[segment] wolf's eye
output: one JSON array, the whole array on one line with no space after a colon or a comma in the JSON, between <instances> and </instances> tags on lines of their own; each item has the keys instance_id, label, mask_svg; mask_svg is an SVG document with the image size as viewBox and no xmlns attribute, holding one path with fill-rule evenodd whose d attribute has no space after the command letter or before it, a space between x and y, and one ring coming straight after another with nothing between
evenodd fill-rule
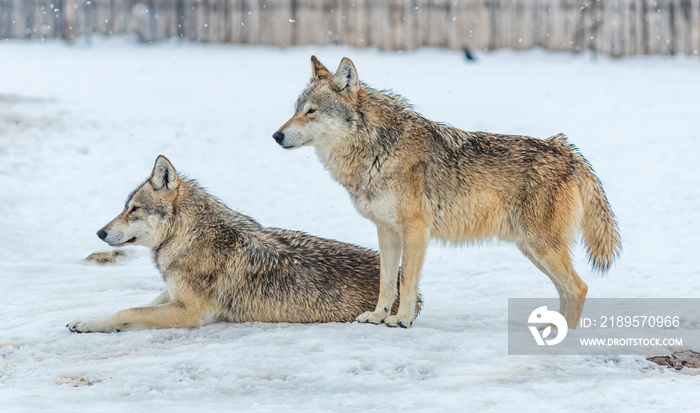
<instances>
[{"instance_id":1,"label":"wolf's eye","mask_svg":"<svg viewBox=\"0 0 700 413\"><path fill-rule=\"evenodd\" d=\"M316 109L311 108L309 109L308 110L306 114L308 114L306 115L312 114L316 112Z\"/></svg>"},{"instance_id":2,"label":"wolf's eye","mask_svg":"<svg viewBox=\"0 0 700 413\"><path fill-rule=\"evenodd\" d=\"M132 213L140 209L140 207L138 206L133 206L130 212Z\"/></svg>"}]
</instances>

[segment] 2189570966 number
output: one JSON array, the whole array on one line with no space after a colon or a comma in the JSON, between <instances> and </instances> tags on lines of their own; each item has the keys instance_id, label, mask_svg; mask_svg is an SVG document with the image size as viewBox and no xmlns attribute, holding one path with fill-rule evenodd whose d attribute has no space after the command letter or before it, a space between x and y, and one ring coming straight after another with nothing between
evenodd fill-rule
<instances>
[{"instance_id":1,"label":"2189570966 number","mask_svg":"<svg viewBox=\"0 0 700 413\"><path fill-rule=\"evenodd\" d=\"M675 328L680 326L680 320L679 316L623 316L601 316L600 321L600 328L642 328L646 327L653 328Z\"/></svg>"}]
</instances>

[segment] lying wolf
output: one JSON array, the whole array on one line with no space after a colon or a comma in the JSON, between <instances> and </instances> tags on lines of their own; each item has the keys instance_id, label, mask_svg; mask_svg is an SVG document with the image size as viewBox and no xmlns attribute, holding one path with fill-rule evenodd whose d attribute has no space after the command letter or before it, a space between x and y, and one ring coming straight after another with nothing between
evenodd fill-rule
<instances>
[{"instance_id":1,"label":"lying wolf","mask_svg":"<svg viewBox=\"0 0 700 413\"><path fill-rule=\"evenodd\" d=\"M575 272L571 262L570 250L578 233L582 232L593 268L606 272L621 252L620 236L616 220L600 183L589 163L561 134L544 140L522 136L463 131L422 117L401 96L373 89L360 81L354 64L347 58L343 59L334 75L312 55L312 80L297 101L294 115L272 137L285 149L313 146L320 160L333 177L347 189L357 211L376 225L381 259L381 285L378 303L373 311L361 315L357 321L405 327L410 326L416 315L417 287L428 239L436 239L456 245L495 238L515 243L523 254L554 283L560 298L560 309L570 328L575 328L582 310L588 287ZM397 277L400 261L404 279L400 285L401 302L397 315L389 312L397 298Z\"/></svg>"},{"instance_id":2,"label":"lying wolf","mask_svg":"<svg viewBox=\"0 0 700 413\"><path fill-rule=\"evenodd\" d=\"M66 326L73 332L115 332L143 328L195 328L211 322L349 322L365 311L372 309L378 297L380 260L376 252L345 243L311 236L300 232L262 227L254 220L230 209L191 180L181 178L167 158L158 156L151 176L128 197L124 210L96 234L111 246L142 245L151 249L156 266L161 272L167 288L149 305L123 310L105 318L74 320Z\"/></svg>"}]
</instances>

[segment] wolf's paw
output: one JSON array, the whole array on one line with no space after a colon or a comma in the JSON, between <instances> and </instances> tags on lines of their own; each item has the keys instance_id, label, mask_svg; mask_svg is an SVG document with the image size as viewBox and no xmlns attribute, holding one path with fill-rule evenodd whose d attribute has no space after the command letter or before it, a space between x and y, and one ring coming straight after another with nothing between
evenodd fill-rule
<instances>
[{"instance_id":1,"label":"wolf's paw","mask_svg":"<svg viewBox=\"0 0 700 413\"><path fill-rule=\"evenodd\" d=\"M387 314L383 312L375 312L369 311L362 314L356 318L356 321L363 323L381 324L384 320Z\"/></svg>"},{"instance_id":2,"label":"wolf's paw","mask_svg":"<svg viewBox=\"0 0 700 413\"><path fill-rule=\"evenodd\" d=\"M94 319L89 319L85 320L75 320L70 322L66 326L71 332L78 333L92 333L99 332L103 333L120 332L114 326L109 323L100 320Z\"/></svg>"},{"instance_id":3,"label":"wolf's paw","mask_svg":"<svg viewBox=\"0 0 700 413\"><path fill-rule=\"evenodd\" d=\"M384 320L384 324L390 327L396 327L407 328L411 326L416 316L406 316L402 317L398 315L393 316L388 317Z\"/></svg>"},{"instance_id":4,"label":"wolf's paw","mask_svg":"<svg viewBox=\"0 0 700 413\"><path fill-rule=\"evenodd\" d=\"M113 265L128 258L129 255L128 252L122 249L117 249L110 251L101 251L92 253L84 259L87 262L93 262L99 265Z\"/></svg>"}]
</instances>

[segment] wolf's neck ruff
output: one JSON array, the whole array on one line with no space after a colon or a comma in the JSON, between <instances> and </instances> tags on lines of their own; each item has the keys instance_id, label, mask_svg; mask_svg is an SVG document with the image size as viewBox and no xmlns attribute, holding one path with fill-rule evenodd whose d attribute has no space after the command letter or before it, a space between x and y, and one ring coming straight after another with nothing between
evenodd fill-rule
<instances>
[{"instance_id":1,"label":"wolf's neck ruff","mask_svg":"<svg viewBox=\"0 0 700 413\"><path fill-rule=\"evenodd\" d=\"M390 125L402 125L405 117L420 117L402 97L383 91L378 91L362 83L357 95L357 114L349 121L350 127L347 133L342 136L335 136L312 143L320 160L334 178L352 193L371 192L377 181L373 178L386 171L386 160L397 145L402 132L386 126Z\"/></svg>"}]
</instances>

